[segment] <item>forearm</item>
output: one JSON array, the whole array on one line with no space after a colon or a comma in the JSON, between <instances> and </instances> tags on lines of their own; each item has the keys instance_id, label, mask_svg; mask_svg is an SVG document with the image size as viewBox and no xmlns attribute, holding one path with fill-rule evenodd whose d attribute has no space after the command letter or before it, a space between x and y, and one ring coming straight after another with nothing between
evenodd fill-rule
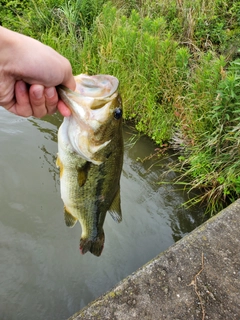
<instances>
[{"instance_id":1,"label":"forearm","mask_svg":"<svg viewBox=\"0 0 240 320\"><path fill-rule=\"evenodd\" d=\"M68 60L49 47L36 40L29 37L9 30L2 27L0 27L0 41L1 45L0 50L0 64L4 65L8 73L14 74L15 78L21 79L30 84L36 83L37 78L38 83L48 87L63 84L74 90L75 86L71 70L71 66Z\"/></svg>"},{"instance_id":2,"label":"forearm","mask_svg":"<svg viewBox=\"0 0 240 320\"><path fill-rule=\"evenodd\" d=\"M5 74L9 75L13 75L15 80L19 80L21 79L25 82L30 84L37 83L41 84L46 86L46 85L47 79L46 75L49 69L54 68L54 63L50 65L49 61L56 59L57 60L55 56L58 55L54 50L36 40L29 37L2 27L0 27L0 41L1 45L0 54L0 65L2 69L1 77ZM47 86L51 86L53 84L49 83Z\"/></svg>"},{"instance_id":3,"label":"forearm","mask_svg":"<svg viewBox=\"0 0 240 320\"><path fill-rule=\"evenodd\" d=\"M62 84L74 91L76 84L72 72L71 66L68 60L51 48L34 39L10 30L0 26L0 105L12 112L24 116L32 115L40 117L47 113L51 114L56 110L59 100L55 87ZM62 112L64 115L68 113Z\"/></svg>"},{"instance_id":4,"label":"forearm","mask_svg":"<svg viewBox=\"0 0 240 320\"><path fill-rule=\"evenodd\" d=\"M2 50L3 51L6 48L8 48L14 44L14 41L16 41L15 36L16 33L13 31L7 29L1 26L0 27L0 38L1 48L0 55Z\"/></svg>"},{"instance_id":5,"label":"forearm","mask_svg":"<svg viewBox=\"0 0 240 320\"><path fill-rule=\"evenodd\" d=\"M14 73L15 65L14 61L18 60L17 59L16 54L17 49L16 49L19 44L19 34L18 34L3 27L0 27L0 76L0 80L1 82L1 78Z\"/></svg>"}]
</instances>

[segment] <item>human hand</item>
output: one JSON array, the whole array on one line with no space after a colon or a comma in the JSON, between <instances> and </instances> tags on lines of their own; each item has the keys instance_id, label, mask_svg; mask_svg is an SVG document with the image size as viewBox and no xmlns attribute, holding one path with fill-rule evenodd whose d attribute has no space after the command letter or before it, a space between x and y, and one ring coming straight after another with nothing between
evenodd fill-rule
<instances>
[{"instance_id":1,"label":"human hand","mask_svg":"<svg viewBox=\"0 0 240 320\"><path fill-rule=\"evenodd\" d=\"M68 60L49 47L33 39L11 31L0 26L0 38L2 45L0 51L0 105L12 112L18 115L26 117L30 116L41 117L47 114L51 114L55 112L57 107L63 116L69 116L71 112L59 98L55 87L61 83L74 91L76 86L72 71L71 66Z\"/></svg>"},{"instance_id":2,"label":"human hand","mask_svg":"<svg viewBox=\"0 0 240 320\"><path fill-rule=\"evenodd\" d=\"M17 115L26 117L33 116L40 118L47 114L51 114L55 113L58 109L61 114L66 117L71 115L71 111L59 98L55 87L44 87L43 85L35 84L28 86L24 81L20 80L21 81L16 81L14 90L16 102L9 108L4 107L9 111Z\"/></svg>"}]
</instances>

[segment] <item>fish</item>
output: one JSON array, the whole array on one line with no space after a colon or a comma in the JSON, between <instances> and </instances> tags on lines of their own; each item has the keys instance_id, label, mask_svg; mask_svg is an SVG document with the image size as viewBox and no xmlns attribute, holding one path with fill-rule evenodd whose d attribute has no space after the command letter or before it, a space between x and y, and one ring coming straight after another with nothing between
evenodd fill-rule
<instances>
[{"instance_id":1,"label":"fish","mask_svg":"<svg viewBox=\"0 0 240 320\"><path fill-rule=\"evenodd\" d=\"M123 163L123 148L122 117L123 113L122 100L118 91L119 81L115 76L101 74L89 76L85 74L75 76L77 90L73 91L61 85L57 87L58 95L71 111L71 115L64 118L58 132L58 151L56 164L60 171L60 192L64 207L65 224L69 227L73 227L79 220L81 227L80 250L82 254L89 252L96 256L100 256L104 246L105 236L103 227L107 211L116 222L120 222L122 218L120 194L120 180Z\"/></svg>"}]
</instances>

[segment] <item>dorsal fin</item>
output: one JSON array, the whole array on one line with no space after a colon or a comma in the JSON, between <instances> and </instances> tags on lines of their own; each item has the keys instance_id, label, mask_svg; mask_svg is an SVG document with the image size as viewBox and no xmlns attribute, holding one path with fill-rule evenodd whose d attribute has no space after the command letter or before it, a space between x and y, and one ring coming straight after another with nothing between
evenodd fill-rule
<instances>
[{"instance_id":1,"label":"dorsal fin","mask_svg":"<svg viewBox=\"0 0 240 320\"><path fill-rule=\"evenodd\" d=\"M114 220L119 223L120 222L122 221L122 217L120 201L120 188L119 188L108 211Z\"/></svg>"}]
</instances>

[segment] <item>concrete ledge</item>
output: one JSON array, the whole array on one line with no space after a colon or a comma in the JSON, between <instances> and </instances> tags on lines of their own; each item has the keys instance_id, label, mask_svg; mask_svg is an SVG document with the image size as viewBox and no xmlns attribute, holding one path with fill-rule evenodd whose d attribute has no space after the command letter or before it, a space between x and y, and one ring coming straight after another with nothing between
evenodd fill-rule
<instances>
[{"instance_id":1,"label":"concrete ledge","mask_svg":"<svg viewBox=\"0 0 240 320\"><path fill-rule=\"evenodd\" d=\"M102 296L73 316L68 320L112 319L126 320L139 319L166 319L173 320L188 319L231 320L240 320L240 200L238 200L189 234L134 273L122 281L111 291Z\"/></svg>"}]
</instances>

